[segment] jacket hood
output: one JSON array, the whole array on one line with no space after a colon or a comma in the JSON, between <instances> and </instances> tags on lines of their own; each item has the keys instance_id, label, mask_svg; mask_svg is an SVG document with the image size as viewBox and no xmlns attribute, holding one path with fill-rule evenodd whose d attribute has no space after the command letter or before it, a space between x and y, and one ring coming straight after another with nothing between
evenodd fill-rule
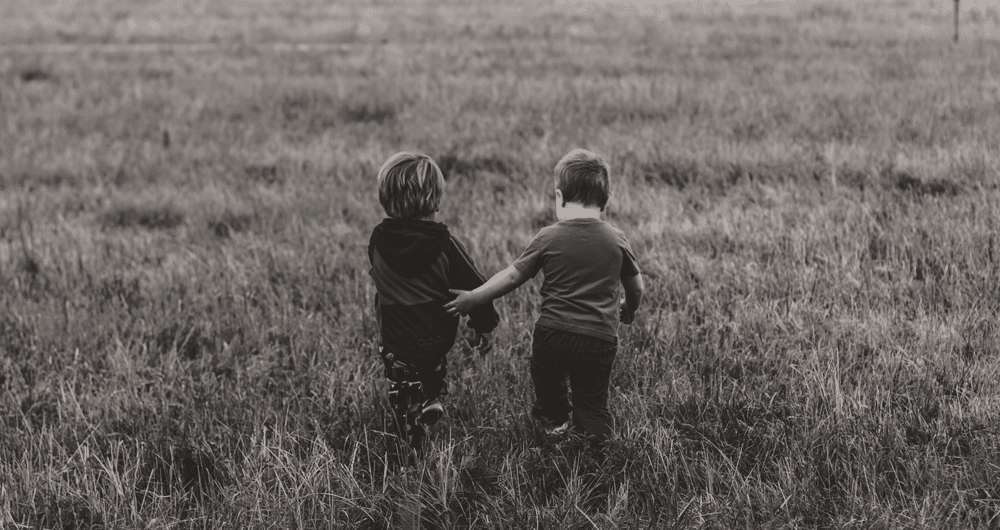
<instances>
[{"instance_id":1,"label":"jacket hood","mask_svg":"<svg viewBox=\"0 0 1000 530\"><path fill-rule=\"evenodd\" d=\"M420 220L387 218L374 229L369 243L369 257L375 249L393 271L405 277L412 277L424 273L446 248L450 238L450 233L446 225L437 222Z\"/></svg>"}]
</instances>

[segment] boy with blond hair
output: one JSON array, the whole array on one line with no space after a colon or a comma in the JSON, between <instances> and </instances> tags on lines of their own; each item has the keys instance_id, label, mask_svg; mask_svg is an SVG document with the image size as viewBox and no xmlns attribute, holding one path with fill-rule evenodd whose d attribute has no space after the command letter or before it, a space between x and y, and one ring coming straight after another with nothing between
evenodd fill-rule
<instances>
[{"instance_id":1,"label":"boy with blond hair","mask_svg":"<svg viewBox=\"0 0 1000 530\"><path fill-rule=\"evenodd\" d=\"M426 155L408 152L399 152L391 156L378 171L378 190L379 200L387 216L372 232L368 249L371 276L376 288L375 305L380 334L379 352L385 366L385 375L390 383L389 396L398 431L414 449L420 449L426 426L436 423L445 411L439 397L447 393L447 354L454 345L459 322L458 316L446 312L442 305L452 297L448 289L473 289L483 284L485 277L479 272L465 248L449 231L447 226L435 220L445 189L444 177L438 165ZM476 344L481 354L489 351L489 335L500 320L491 303L469 311L468 326L476 332Z\"/></svg>"},{"instance_id":2,"label":"boy with blond hair","mask_svg":"<svg viewBox=\"0 0 1000 530\"><path fill-rule=\"evenodd\" d=\"M602 443L613 435L613 420L608 407L610 376L616 354L618 322L631 323L642 299L644 283L632 251L624 233L600 218L610 196L608 164L591 151L576 149L564 156L555 167L555 191L557 223L541 229L514 263L473 291L452 290L458 296L444 307L453 315L465 314L512 291L542 270L544 278L540 291L542 298L540 313L534 329L530 370L536 398L531 414L541 422L549 434L560 434L568 429L570 411L574 425ZM619 282L624 286L625 298L619 302ZM567 376L572 390L572 404L568 397Z\"/></svg>"}]
</instances>

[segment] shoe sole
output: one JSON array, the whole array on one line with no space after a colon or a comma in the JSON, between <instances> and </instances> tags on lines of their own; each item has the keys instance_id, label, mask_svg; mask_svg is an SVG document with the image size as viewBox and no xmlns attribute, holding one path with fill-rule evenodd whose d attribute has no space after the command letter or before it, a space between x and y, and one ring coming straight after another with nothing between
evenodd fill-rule
<instances>
[{"instance_id":1,"label":"shoe sole","mask_svg":"<svg viewBox=\"0 0 1000 530\"><path fill-rule=\"evenodd\" d=\"M433 425L443 417L444 413L443 405L437 404L433 404L422 410L420 419L423 424L428 425Z\"/></svg>"},{"instance_id":2,"label":"shoe sole","mask_svg":"<svg viewBox=\"0 0 1000 530\"><path fill-rule=\"evenodd\" d=\"M564 424L551 428L546 428L545 433L550 436L558 436L566 433L569 429L568 423Z\"/></svg>"}]
</instances>

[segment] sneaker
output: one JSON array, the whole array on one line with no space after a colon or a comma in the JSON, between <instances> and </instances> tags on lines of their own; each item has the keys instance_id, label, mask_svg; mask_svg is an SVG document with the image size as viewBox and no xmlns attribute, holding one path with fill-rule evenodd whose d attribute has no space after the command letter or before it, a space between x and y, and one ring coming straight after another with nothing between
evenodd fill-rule
<instances>
[{"instance_id":1,"label":"sneaker","mask_svg":"<svg viewBox=\"0 0 1000 530\"><path fill-rule=\"evenodd\" d=\"M569 427L569 422L568 420L563 423L558 425L546 424L544 428L546 435L551 436L559 436L564 434L568 431Z\"/></svg>"},{"instance_id":2,"label":"sneaker","mask_svg":"<svg viewBox=\"0 0 1000 530\"><path fill-rule=\"evenodd\" d=\"M420 420L425 425L434 425L444 414L444 407L437 397L424 403L421 413Z\"/></svg>"}]
</instances>

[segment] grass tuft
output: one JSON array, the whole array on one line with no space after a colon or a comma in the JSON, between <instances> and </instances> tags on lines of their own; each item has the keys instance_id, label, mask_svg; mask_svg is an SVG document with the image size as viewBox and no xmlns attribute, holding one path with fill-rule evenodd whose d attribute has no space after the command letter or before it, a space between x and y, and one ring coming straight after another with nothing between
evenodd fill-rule
<instances>
[{"instance_id":1,"label":"grass tuft","mask_svg":"<svg viewBox=\"0 0 1000 530\"><path fill-rule=\"evenodd\" d=\"M248 212L238 212L227 209L208 221L208 229L216 236L224 239L229 238L238 233L244 232L251 229L257 219L255 214Z\"/></svg>"},{"instance_id":2,"label":"grass tuft","mask_svg":"<svg viewBox=\"0 0 1000 530\"><path fill-rule=\"evenodd\" d=\"M244 167L244 171L248 180L252 182L267 185L281 185L284 181L284 175L279 172L278 166L271 164L252 164Z\"/></svg>"},{"instance_id":3,"label":"grass tuft","mask_svg":"<svg viewBox=\"0 0 1000 530\"><path fill-rule=\"evenodd\" d=\"M39 67L28 67L20 70L17 74L18 79L24 83L55 82L57 79L54 73L50 70L43 67Z\"/></svg>"},{"instance_id":4,"label":"grass tuft","mask_svg":"<svg viewBox=\"0 0 1000 530\"><path fill-rule=\"evenodd\" d=\"M398 113L397 108L389 102L376 99L370 99L357 97L341 102L339 109L339 115L346 123L358 123L385 124L396 120Z\"/></svg>"},{"instance_id":5,"label":"grass tuft","mask_svg":"<svg viewBox=\"0 0 1000 530\"><path fill-rule=\"evenodd\" d=\"M447 182L457 178L464 177L474 178L480 173L491 173L515 179L524 177L527 173L514 157L502 155L473 156L469 157L453 153L448 153L435 158Z\"/></svg>"},{"instance_id":6,"label":"grass tuft","mask_svg":"<svg viewBox=\"0 0 1000 530\"><path fill-rule=\"evenodd\" d=\"M945 196L955 196L963 192L962 186L954 182L942 179L931 179L923 180L904 171L896 173L895 182L895 187L905 192L910 192L917 196L928 196L932 197Z\"/></svg>"},{"instance_id":7,"label":"grass tuft","mask_svg":"<svg viewBox=\"0 0 1000 530\"><path fill-rule=\"evenodd\" d=\"M175 228L184 223L185 215L182 211L172 204L123 202L110 207L101 214L102 225L106 228L133 228L138 227L153 230L167 230Z\"/></svg>"}]
</instances>

